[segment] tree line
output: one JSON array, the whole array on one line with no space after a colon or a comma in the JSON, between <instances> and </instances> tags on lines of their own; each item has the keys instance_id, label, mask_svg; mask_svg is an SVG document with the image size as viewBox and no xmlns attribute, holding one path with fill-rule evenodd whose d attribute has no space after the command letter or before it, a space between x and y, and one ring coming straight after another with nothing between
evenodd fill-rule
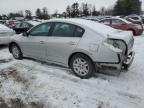
<instances>
[{"instance_id":1,"label":"tree line","mask_svg":"<svg viewBox=\"0 0 144 108\"><path fill-rule=\"evenodd\" d=\"M67 6L66 10L65 14L66 12L65 17L73 17L71 18L75 17L90 16L91 15L92 16L96 16L100 15L100 12L96 10L96 7L94 5L86 3L82 3L81 6L77 3L73 3L70 7L70 5Z\"/></svg>"},{"instance_id":2,"label":"tree line","mask_svg":"<svg viewBox=\"0 0 144 108\"><path fill-rule=\"evenodd\" d=\"M139 0L118 0L115 5L113 10L113 14L116 15L125 15L134 14L138 14L138 15L142 13L141 5L142 6L141 4L143 3Z\"/></svg>"},{"instance_id":3,"label":"tree line","mask_svg":"<svg viewBox=\"0 0 144 108\"><path fill-rule=\"evenodd\" d=\"M24 11L20 11L15 13L12 12L7 15L6 14L0 15L0 20L3 19L13 19L17 17L24 17L26 19L32 19L33 15L32 17L32 13L31 10L25 10L25 16L23 12ZM48 9L45 7L41 9L39 8L38 7L35 13L36 18L39 19L44 19L45 20L50 18L50 15L48 13Z\"/></svg>"},{"instance_id":4,"label":"tree line","mask_svg":"<svg viewBox=\"0 0 144 108\"><path fill-rule=\"evenodd\" d=\"M36 9L35 13L35 17L38 19L42 19L46 20L52 17L63 17L67 18L67 17L71 18L78 17L95 16L102 15L102 16L107 15L126 15L124 16L131 14L141 14L142 11L141 6L142 2L139 0L117 0L117 1L114 5L109 8L101 7L100 10L96 10L96 9L95 5L90 4L86 3L79 4L78 2L71 4L73 5L68 5L63 13L60 14L57 9L51 16L49 13L47 8L45 7L41 9L39 8ZM23 11L20 11L16 13L12 13L12 12L7 15L0 15L0 19L6 18L11 19L12 19L16 17L25 17L27 19L32 19L32 12L29 10L25 10L25 14L24 16Z\"/></svg>"}]
</instances>

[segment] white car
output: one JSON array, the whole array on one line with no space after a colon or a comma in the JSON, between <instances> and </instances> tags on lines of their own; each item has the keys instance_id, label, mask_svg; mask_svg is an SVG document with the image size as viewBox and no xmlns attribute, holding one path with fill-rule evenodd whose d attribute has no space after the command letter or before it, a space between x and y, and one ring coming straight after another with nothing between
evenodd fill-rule
<instances>
[{"instance_id":1,"label":"white car","mask_svg":"<svg viewBox=\"0 0 144 108\"><path fill-rule=\"evenodd\" d=\"M27 32L14 37L9 45L9 51L13 54L14 58L18 59L22 59L24 57L29 57L37 59L44 61L58 64L66 66L71 68L75 74L81 78L88 78L92 76L94 72L98 70L99 69L110 69L121 70L124 68L128 68L131 64L134 58L134 53L132 49L133 49L134 39L132 33L128 31L125 31L117 30L105 25L91 21L82 19L53 19L36 26Z\"/></svg>"},{"instance_id":2,"label":"white car","mask_svg":"<svg viewBox=\"0 0 144 108\"><path fill-rule=\"evenodd\" d=\"M10 41L10 37L14 36L15 34L15 32L11 29L2 24L0 24L0 45L4 44L8 44Z\"/></svg>"},{"instance_id":3,"label":"white car","mask_svg":"<svg viewBox=\"0 0 144 108\"><path fill-rule=\"evenodd\" d=\"M133 15L129 15L125 17L124 18L132 22L142 22L142 20L141 16L135 15L137 14L131 14Z\"/></svg>"}]
</instances>

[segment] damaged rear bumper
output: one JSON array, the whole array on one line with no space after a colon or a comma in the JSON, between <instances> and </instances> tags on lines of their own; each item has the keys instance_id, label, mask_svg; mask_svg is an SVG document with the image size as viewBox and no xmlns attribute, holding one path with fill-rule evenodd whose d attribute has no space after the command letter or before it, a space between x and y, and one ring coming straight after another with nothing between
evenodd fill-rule
<instances>
[{"instance_id":1,"label":"damaged rear bumper","mask_svg":"<svg viewBox=\"0 0 144 108\"><path fill-rule=\"evenodd\" d=\"M127 57L124 57L120 54L118 54L119 62L117 63L96 63L96 66L100 68L98 69L103 69L108 70L106 69L111 70L116 70L120 71L124 69L126 69L126 70L130 67L133 62L135 54L134 50L133 52L132 50L128 55Z\"/></svg>"}]
</instances>

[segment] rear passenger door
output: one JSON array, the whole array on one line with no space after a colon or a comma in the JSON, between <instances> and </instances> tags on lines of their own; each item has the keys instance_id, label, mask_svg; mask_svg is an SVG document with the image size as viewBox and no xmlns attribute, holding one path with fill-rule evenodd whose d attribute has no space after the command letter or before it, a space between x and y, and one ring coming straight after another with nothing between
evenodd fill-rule
<instances>
[{"instance_id":1,"label":"rear passenger door","mask_svg":"<svg viewBox=\"0 0 144 108\"><path fill-rule=\"evenodd\" d=\"M67 58L71 52L73 50L74 50L81 38L84 32L84 29L81 28L71 24L65 23L57 22L55 23L54 23L52 32L51 33L51 37L49 37L47 44L47 56L49 61L53 61L54 62L66 64L67 60Z\"/></svg>"}]
</instances>

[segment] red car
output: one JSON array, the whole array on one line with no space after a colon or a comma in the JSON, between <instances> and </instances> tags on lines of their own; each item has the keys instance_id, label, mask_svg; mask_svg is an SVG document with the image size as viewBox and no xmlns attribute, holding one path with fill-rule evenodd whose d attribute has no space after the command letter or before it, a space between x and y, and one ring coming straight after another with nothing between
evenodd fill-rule
<instances>
[{"instance_id":1,"label":"red car","mask_svg":"<svg viewBox=\"0 0 144 108\"><path fill-rule=\"evenodd\" d=\"M94 17L85 17L87 18L82 18L84 19L93 21L97 22L101 21L100 20Z\"/></svg>"},{"instance_id":2,"label":"red car","mask_svg":"<svg viewBox=\"0 0 144 108\"><path fill-rule=\"evenodd\" d=\"M126 30L131 31L134 33L132 34L136 36L137 35L141 35L143 32L143 26L140 24L134 24L124 19L120 18L106 18L104 19L103 19L98 22L103 23L104 23L104 24L112 27L116 29Z\"/></svg>"}]
</instances>

